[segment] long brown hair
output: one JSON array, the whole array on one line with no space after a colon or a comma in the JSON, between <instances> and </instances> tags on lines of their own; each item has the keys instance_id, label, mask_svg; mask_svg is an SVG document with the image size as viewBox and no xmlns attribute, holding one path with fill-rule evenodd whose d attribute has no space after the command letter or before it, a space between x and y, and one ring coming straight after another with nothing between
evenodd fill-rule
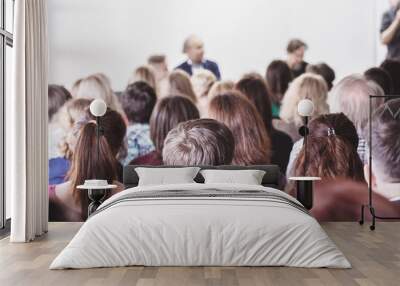
<instances>
[{"instance_id":1,"label":"long brown hair","mask_svg":"<svg viewBox=\"0 0 400 286\"><path fill-rule=\"evenodd\" d=\"M316 176L325 179L334 179L339 177L364 182L363 169L363 164L357 152L357 148L359 139L354 124L342 113L321 115L310 122L309 127L310 133L308 137L307 151L303 147L296 160L294 172L295 176ZM305 158L305 152L307 152L307 164L304 168ZM306 174L303 173L306 168Z\"/></svg>"},{"instance_id":2,"label":"long brown hair","mask_svg":"<svg viewBox=\"0 0 400 286\"><path fill-rule=\"evenodd\" d=\"M242 165L265 164L270 162L270 155L271 145L270 140L262 119L254 105L243 95L237 91L232 91L214 97L211 101L209 107L209 116L227 125L234 135L235 147L234 157L232 163L236 165Z\"/></svg>"},{"instance_id":3,"label":"long brown hair","mask_svg":"<svg viewBox=\"0 0 400 286\"><path fill-rule=\"evenodd\" d=\"M82 218L85 219L86 215L85 211L88 206L88 198L86 193L77 190L77 186L84 184L85 180L90 179L99 179L106 180L110 183L118 179L118 173L117 169L118 163L116 156L123 144L123 140L126 132L126 126L122 117L118 112L108 109L106 113L101 119L100 123L101 127L101 133L99 141L99 158L97 155L97 144L96 129L97 125L92 116L88 113L84 121L80 122L81 129L77 144L72 159L71 167L67 177L71 183L71 189L73 197L76 203L81 205L82 213Z\"/></svg>"},{"instance_id":4,"label":"long brown hair","mask_svg":"<svg viewBox=\"0 0 400 286\"><path fill-rule=\"evenodd\" d=\"M272 112L271 103L267 86L265 81L260 75L254 74L248 74L243 77L236 85L236 89L240 91L252 102L259 112L264 122L266 128L269 134L271 133L272 129Z\"/></svg>"},{"instance_id":5,"label":"long brown hair","mask_svg":"<svg viewBox=\"0 0 400 286\"><path fill-rule=\"evenodd\" d=\"M175 96L168 96L160 100L156 105L155 109L154 109L150 119L150 136L155 146L156 151L161 155L162 152L164 141L169 131L177 126L181 122L183 122L194 119L199 119L200 117L198 109L192 101L186 97L177 95Z\"/></svg>"}]
</instances>

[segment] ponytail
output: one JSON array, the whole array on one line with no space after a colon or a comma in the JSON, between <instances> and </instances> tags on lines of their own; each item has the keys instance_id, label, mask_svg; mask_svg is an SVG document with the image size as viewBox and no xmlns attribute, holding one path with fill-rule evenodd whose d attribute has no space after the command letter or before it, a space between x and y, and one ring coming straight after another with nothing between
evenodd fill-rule
<instances>
[{"instance_id":1,"label":"ponytail","mask_svg":"<svg viewBox=\"0 0 400 286\"><path fill-rule=\"evenodd\" d=\"M86 218L86 212L88 205L88 198L86 193L78 191L77 186L84 184L85 180L90 179L101 179L106 180L110 183L118 179L117 170L117 165L118 163L105 136L100 134L99 143L99 155L97 152L97 142L96 131L97 125L94 121L90 121L83 126L83 127L73 154L71 168L68 174L68 178L71 182L71 188L74 199L76 203L81 205L83 218Z\"/></svg>"}]
</instances>

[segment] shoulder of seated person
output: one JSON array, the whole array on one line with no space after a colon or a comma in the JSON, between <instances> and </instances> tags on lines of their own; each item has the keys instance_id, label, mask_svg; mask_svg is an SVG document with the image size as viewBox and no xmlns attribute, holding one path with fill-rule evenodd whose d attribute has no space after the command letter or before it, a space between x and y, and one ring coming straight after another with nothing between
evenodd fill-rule
<instances>
[{"instance_id":1,"label":"shoulder of seated person","mask_svg":"<svg viewBox=\"0 0 400 286\"><path fill-rule=\"evenodd\" d=\"M69 195L69 191L71 186L71 183L72 182L68 181L61 184L56 185L55 188L54 192L56 197L61 199L67 197Z\"/></svg>"}]
</instances>

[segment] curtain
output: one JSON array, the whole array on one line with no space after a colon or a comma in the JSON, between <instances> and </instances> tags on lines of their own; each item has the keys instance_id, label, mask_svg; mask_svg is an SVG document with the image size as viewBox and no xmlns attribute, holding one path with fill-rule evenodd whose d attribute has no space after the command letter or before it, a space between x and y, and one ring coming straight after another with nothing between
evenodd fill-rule
<instances>
[{"instance_id":1,"label":"curtain","mask_svg":"<svg viewBox=\"0 0 400 286\"><path fill-rule=\"evenodd\" d=\"M9 103L6 118L7 125L6 162L8 170L7 175L7 187L11 188L11 231L10 242L27 242L32 240L46 232L48 227L48 183L47 134L47 86L48 64L47 29L47 0L17 0L15 4L14 43L14 64L12 90L12 97L8 99Z\"/></svg>"}]
</instances>

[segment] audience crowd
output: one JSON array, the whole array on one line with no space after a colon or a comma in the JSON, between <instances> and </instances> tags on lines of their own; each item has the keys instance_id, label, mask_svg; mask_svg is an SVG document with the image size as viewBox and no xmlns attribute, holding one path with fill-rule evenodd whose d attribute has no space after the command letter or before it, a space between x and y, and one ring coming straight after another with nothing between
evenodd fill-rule
<instances>
[{"instance_id":1,"label":"audience crowd","mask_svg":"<svg viewBox=\"0 0 400 286\"><path fill-rule=\"evenodd\" d=\"M237 82L224 80L217 64L204 58L204 43L197 37L192 35L185 41L183 49L189 59L170 72L164 55L152 55L144 66L137 67L128 79L126 89L119 92L112 89L111 81L105 74L97 73L77 80L69 92L64 86L49 85L49 191L51 220L83 221L87 218L88 197L86 193L77 191L77 186L84 183L85 179L102 178L118 186L109 196L122 190L122 171L124 165L250 165L277 164L287 181L285 191L293 195L296 191L289 178L293 176L319 176L322 180L316 184L314 207L311 212L319 220L358 220L360 205L366 203L368 198L368 183L372 186L378 210L387 215L399 215L400 208L400 99L385 100L379 97L370 101L370 95L400 94L400 62L387 60L379 67L374 67L335 81L335 71L325 62L309 64L304 60L307 44L298 39L291 40L287 47L287 60L273 60L266 68L265 76L255 73L244 74ZM310 99L315 107L309 125L308 149L304 148L299 129L304 123L297 110L297 105L303 99ZM101 120L101 132L97 157L96 121L89 111L89 106L93 99L103 99L109 108ZM370 137L374 159L371 164L367 155ZM372 134L367 129L372 106Z\"/></svg>"}]
</instances>

